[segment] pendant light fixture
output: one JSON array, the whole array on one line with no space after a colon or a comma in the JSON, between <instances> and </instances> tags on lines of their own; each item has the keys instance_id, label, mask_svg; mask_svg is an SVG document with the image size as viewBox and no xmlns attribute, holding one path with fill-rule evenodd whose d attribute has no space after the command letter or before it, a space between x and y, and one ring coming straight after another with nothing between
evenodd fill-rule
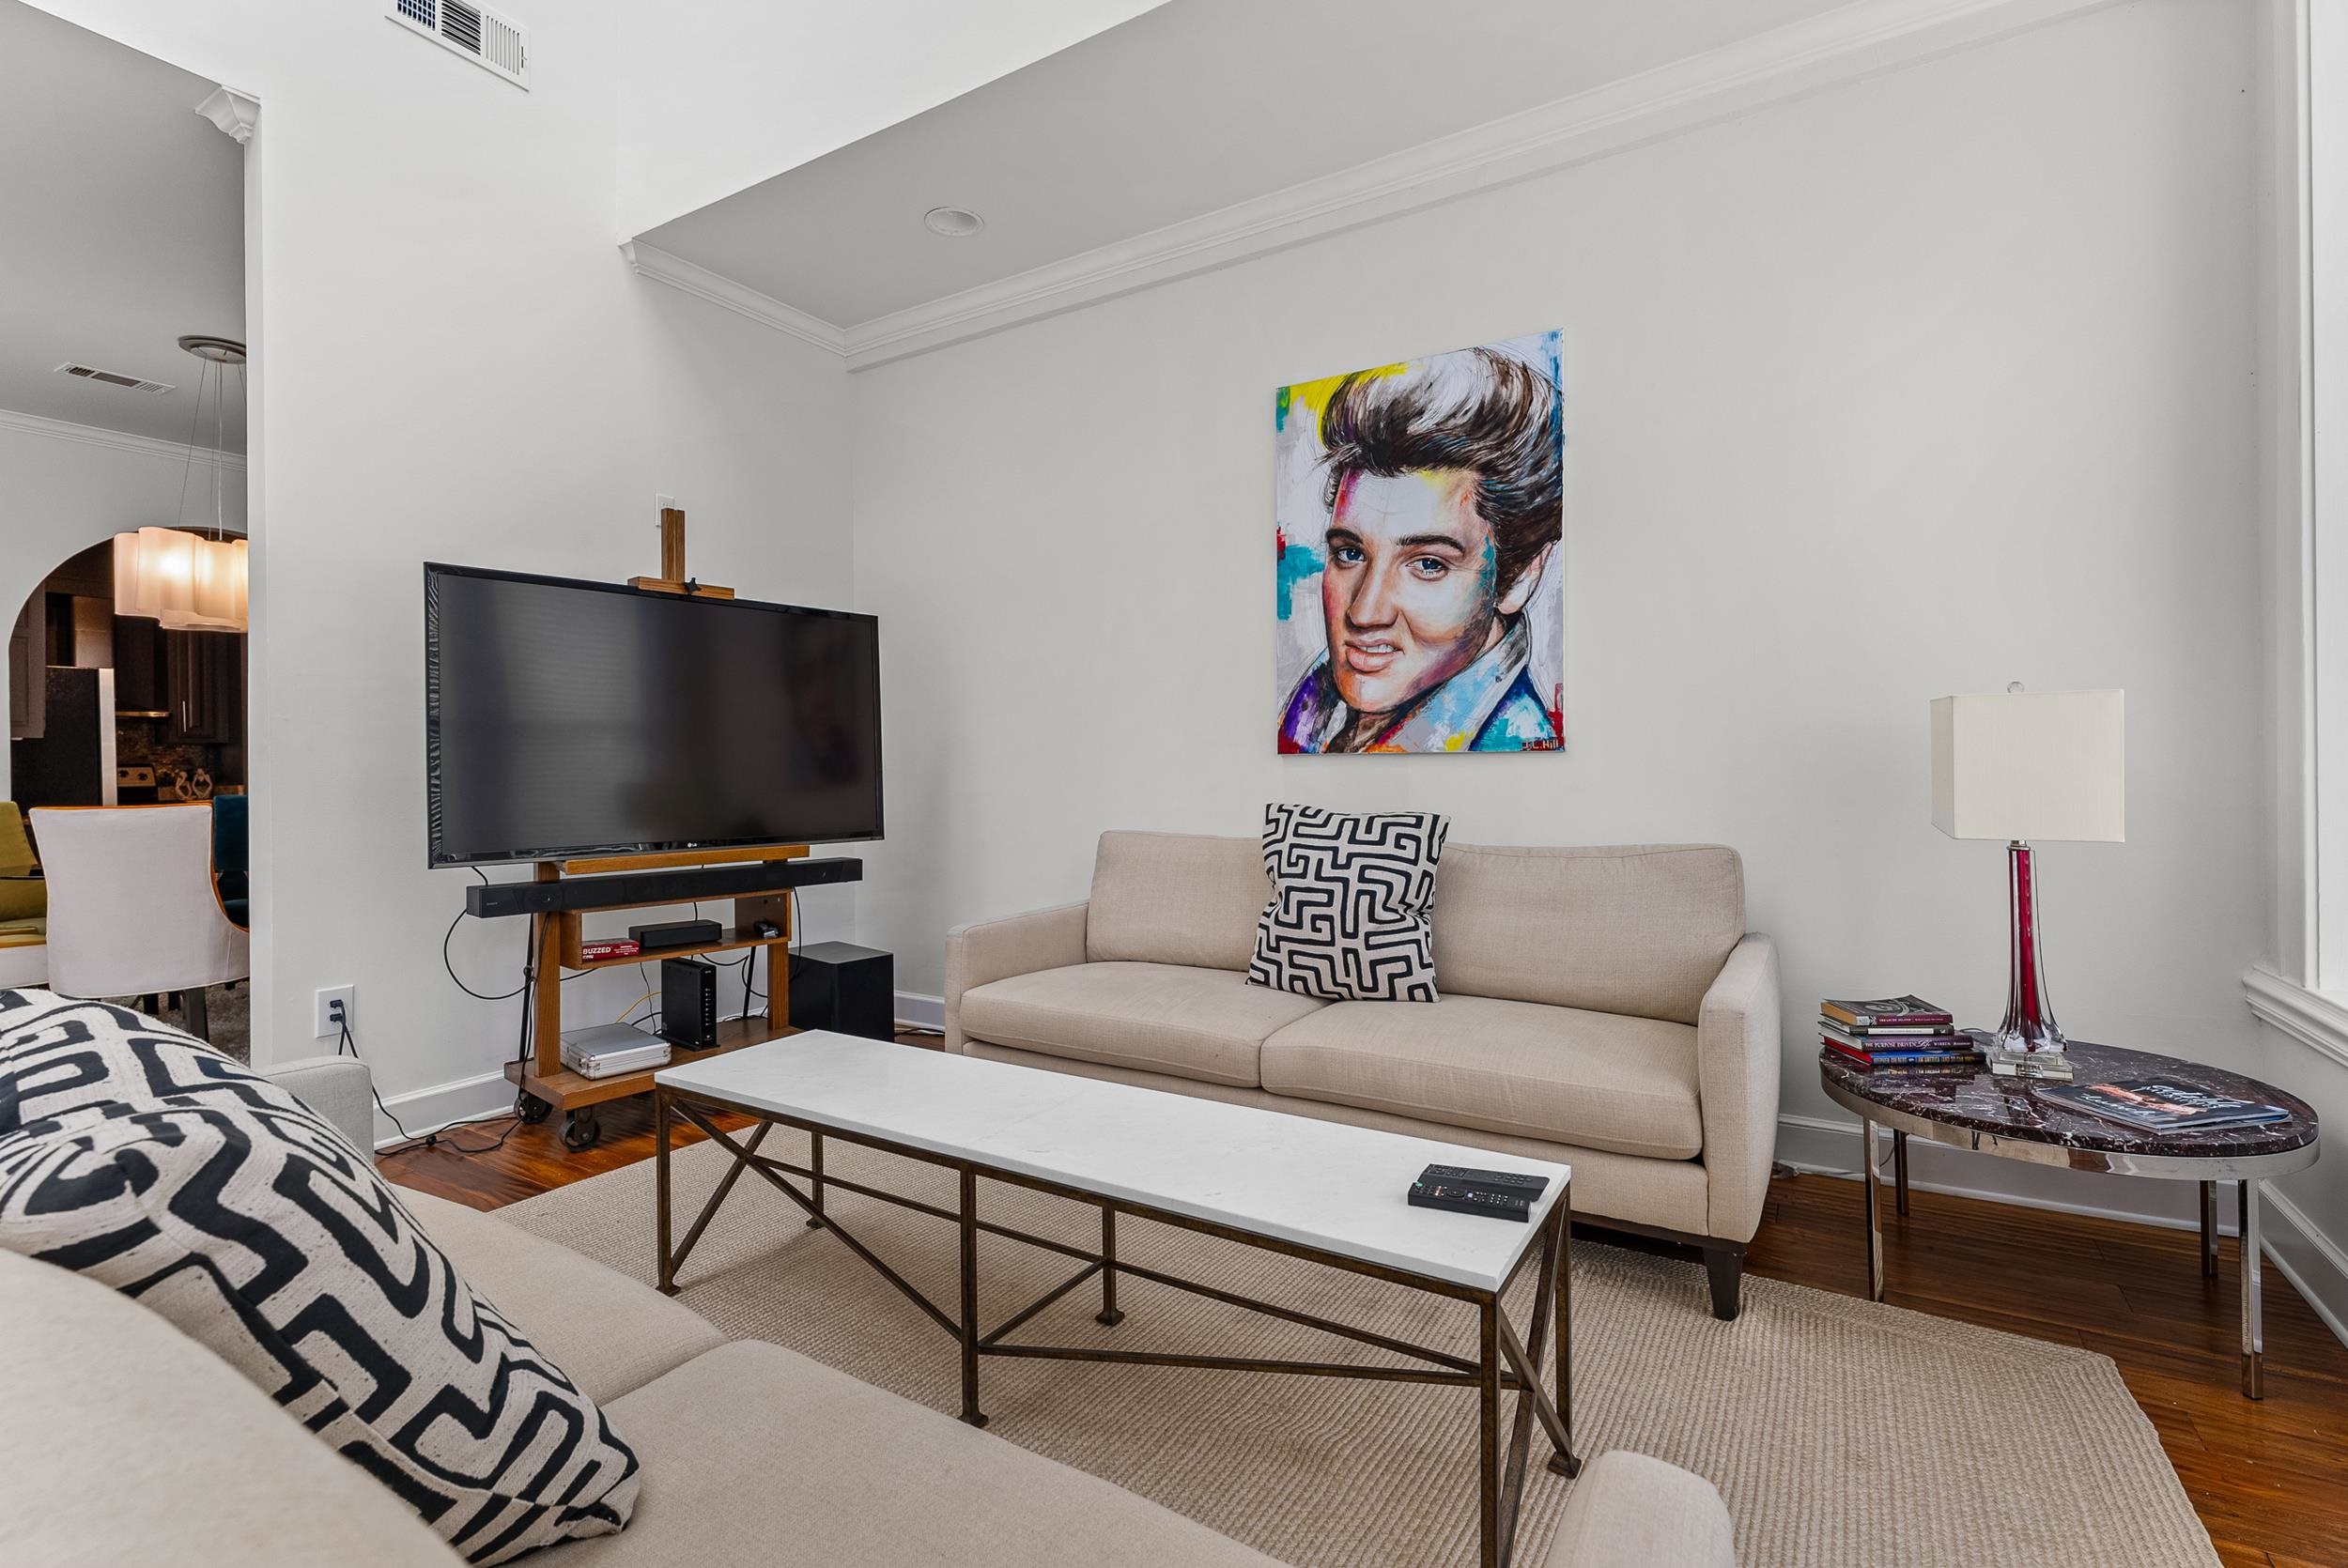
<instances>
[{"instance_id":1,"label":"pendant light fixture","mask_svg":"<svg viewBox=\"0 0 2348 1568\"><path fill-rule=\"evenodd\" d=\"M213 392L216 435L210 457L214 520L208 535L180 527L147 527L115 536L115 615L156 619L165 630L242 632L248 629L248 542L227 533L224 524L224 382L229 367L237 369L241 394L246 352L244 344L218 336L193 335L180 337L178 346L202 361L178 509L183 515L206 389Z\"/></svg>"}]
</instances>

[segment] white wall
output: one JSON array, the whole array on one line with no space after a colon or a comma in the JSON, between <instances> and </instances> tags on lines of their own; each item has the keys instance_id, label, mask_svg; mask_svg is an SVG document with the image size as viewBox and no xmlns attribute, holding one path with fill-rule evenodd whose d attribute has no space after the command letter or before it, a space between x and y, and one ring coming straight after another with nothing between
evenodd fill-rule
<instances>
[{"instance_id":1,"label":"white wall","mask_svg":"<svg viewBox=\"0 0 2348 1568\"><path fill-rule=\"evenodd\" d=\"M1818 995L1916 989L1992 1022L2005 992L2004 860L2000 845L1948 841L1927 821L1926 701L1947 692L2117 685L2130 695L2130 842L2046 850L2053 1002L2077 1035L2247 1063L2256 1048L2236 977L2266 939L2259 574L2255 516L2248 11L2226 0L2141 0L1505 189L857 376L857 594L884 620L892 829L862 897L862 938L898 952L901 986L939 989L943 931L958 921L1083 896L1094 835L1115 825L1252 834L1268 799L1444 809L1465 842L1725 841L1745 854L1752 926L1782 939L1787 1000L1785 1110L1823 1116L1808 1022ZM1567 750L1564 756L1276 759L1272 746L1269 406L1280 383L1557 325L1567 333Z\"/></svg>"},{"instance_id":2,"label":"white wall","mask_svg":"<svg viewBox=\"0 0 2348 1568\"><path fill-rule=\"evenodd\" d=\"M622 13L630 76L622 141L618 236L639 234L964 93L1148 10L1163 0L873 0L844 4L776 5L770 0L700 0L694 5L629 8Z\"/></svg>"},{"instance_id":3,"label":"white wall","mask_svg":"<svg viewBox=\"0 0 2348 1568\"><path fill-rule=\"evenodd\" d=\"M20 417L0 417L0 622L11 623L40 581L70 557L117 532L171 523L184 488L209 487L209 453L198 453L191 479L188 448L82 426ZM225 471L223 496L229 526L241 530L244 515L242 469L233 462ZM8 794L9 759L0 747L0 800Z\"/></svg>"},{"instance_id":4,"label":"white wall","mask_svg":"<svg viewBox=\"0 0 2348 1568\"><path fill-rule=\"evenodd\" d=\"M689 512L692 570L749 593L837 605L849 597L843 375L837 360L632 276L612 243L617 145L628 86L616 4L581 0L533 7L533 90L526 93L394 26L375 7L221 0L190 15L159 0L61 0L50 8L257 94L264 107L253 169L259 397L255 579L255 801L256 1053L264 1061L313 1052L313 992L355 983L355 1032L390 1100L456 1083L464 1088L405 1101L421 1119L492 1109L507 1097L489 1078L514 1047L517 1005L472 1002L441 974L440 944L470 876L425 869L421 562L435 560L614 579L656 567L655 494L673 494ZM522 945L520 925L466 926L455 949L458 967L481 990L510 989ZM565 989L578 1016L600 1022L636 993L627 974L601 974Z\"/></svg>"}]
</instances>

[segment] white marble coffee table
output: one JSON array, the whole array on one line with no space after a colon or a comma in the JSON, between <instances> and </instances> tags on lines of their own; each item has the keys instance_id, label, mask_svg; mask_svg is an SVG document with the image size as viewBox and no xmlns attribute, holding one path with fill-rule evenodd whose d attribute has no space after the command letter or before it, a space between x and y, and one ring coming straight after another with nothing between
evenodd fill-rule
<instances>
[{"instance_id":1,"label":"white marble coffee table","mask_svg":"<svg viewBox=\"0 0 2348 1568\"><path fill-rule=\"evenodd\" d=\"M1479 1393L1482 1562L1494 1568L1509 1560L1533 1423L1539 1421L1554 1451L1549 1467L1570 1477L1580 1468L1570 1447L1569 1168L1480 1149L826 1032L812 1032L658 1071L656 1080L659 1288L674 1295L676 1273L745 1169L758 1173L874 1268L961 1345L964 1420L981 1426L978 1364L982 1356L1045 1358L1458 1385ZM1278 1252L1469 1303L1478 1315L1477 1355L1462 1357L1194 1283L1118 1258L1115 1221L1122 1213ZM1402 1362L1376 1365L1126 1351L1009 1342L1036 1314L1097 1276L1103 1283L1102 1324L1117 1325L1120 1275L1182 1289L1386 1350ZM962 1229L959 1311L934 1304L825 1213L825 1189L834 1186L957 1222ZM1077 1273L991 1330L977 1322L976 1237L983 1230L1081 1261ZM1429 1162L1506 1169L1550 1178L1527 1224L1415 1207L1405 1200L1411 1183ZM985 1222L976 1212L980 1176L1092 1204L1102 1212L1101 1250L1094 1252ZM960 1175L959 1208L946 1209L824 1174L824 1139L837 1138L948 1167ZM671 1130L681 1115L734 1155L734 1162L678 1244L672 1245ZM1537 1256L1538 1283L1529 1338L1521 1341L1499 1301L1526 1263ZM811 1134L810 1164L797 1166L759 1152L775 1124ZM718 1127L712 1112L747 1115L758 1123L746 1143ZM1552 1402L1538 1370L1553 1322L1557 1392ZM1505 1446L1499 1407L1505 1391L1520 1395Z\"/></svg>"}]
</instances>

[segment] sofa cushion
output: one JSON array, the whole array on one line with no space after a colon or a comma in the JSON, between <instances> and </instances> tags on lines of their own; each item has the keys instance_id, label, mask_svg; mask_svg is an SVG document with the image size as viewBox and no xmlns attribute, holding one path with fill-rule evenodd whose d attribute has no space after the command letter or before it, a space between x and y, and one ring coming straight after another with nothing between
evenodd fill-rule
<instances>
[{"instance_id":1,"label":"sofa cushion","mask_svg":"<svg viewBox=\"0 0 2348 1568\"><path fill-rule=\"evenodd\" d=\"M1436 813L1356 814L1290 804L1267 805L1262 838L1262 860L1275 888L1259 917L1248 976L1252 984L1328 1000L1434 1001L1437 995L1429 919L1448 821Z\"/></svg>"},{"instance_id":2,"label":"sofa cushion","mask_svg":"<svg viewBox=\"0 0 2348 1568\"><path fill-rule=\"evenodd\" d=\"M448 1568L455 1560L444 1545L385 1488L319 1443L233 1369L152 1312L80 1274L0 1251L0 1518L8 1521L0 1560L49 1568L117 1568L123 1564L235 1563L243 1568Z\"/></svg>"},{"instance_id":3,"label":"sofa cushion","mask_svg":"<svg viewBox=\"0 0 2348 1568\"><path fill-rule=\"evenodd\" d=\"M1432 928L1438 982L1444 994L1461 993L1695 1023L1704 995L1745 930L1741 866L1736 851L1719 846L1642 846L1601 848L1501 848L1453 844L1444 855Z\"/></svg>"},{"instance_id":4,"label":"sofa cushion","mask_svg":"<svg viewBox=\"0 0 2348 1568\"><path fill-rule=\"evenodd\" d=\"M1318 1000L1250 985L1244 975L1225 969L1109 961L1015 976L965 992L960 1000L960 1024L968 1036L1046 1054L1143 1068L1217 1083L1252 1085L1259 1082L1259 1053L1265 1037L1323 1007Z\"/></svg>"},{"instance_id":5,"label":"sofa cushion","mask_svg":"<svg viewBox=\"0 0 2348 1568\"><path fill-rule=\"evenodd\" d=\"M1487 1131L1424 1117L1273 1093L1259 1087L1209 1084L1139 1069L1048 1056L972 1038L963 1047L967 1054L1022 1067L1250 1106L1456 1145L1463 1145L1571 1165L1574 1212L1697 1235L1710 1235L1710 1175L1701 1161L1652 1160L1551 1141Z\"/></svg>"},{"instance_id":6,"label":"sofa cushion","mask_svg":"<svg viewBox=\"0 0 2348 1568\"><path fill-rule=\"evenodd\" d=\"M1644 1157L1683 1161L1702 1152L1694 1028L1665 1022L1474 996L1447 995L1432 1005L1366 1002L1335 1004L1270 1036L1260 1051L1262 1086L1270 1092Z\"/></svg>"},{"instance_id":7,"label":"sofa cushion","mask_svg":"<svg viewBox=\"0 0 2348 1568\"><path fill-rule=\"evenodd\" d=\"M1275 1568L1271 1560L1128 1492L769 1343L744 1341L713 1351L613 1404L644 1457L646 1480L635 1520L626 1533L564 1547L562 1568L851 1568L948 1563L956 1568Z\"/></svg>"},{"instance_id":8,"label":"sofa cushion","mask_svg":"<svg viewBox=\"0 0 2348 1568\"><path fill-rule=\"evenodd\" d=\"M723 1335L696 1311L566 1247L519 1229L494 1216L409 1188L396 1192L422 1228L477 1292L486 1297L592 1400L606 1404L726 1341Z\"/></svg>"},{"instance_id":9,"label":"sofa cushion","mask_svg":"<svg viewBox=\"0 0 2348 1568\"><path fill-rule=\"evenodd\" d=\"M135 1299L229 1363L321 1441L381 1482L471 1561L495 1563L571 1536L618 1530L637 1491L636 1459L587 1397L465 1281L410 1219L363 1156L325 1119L285 1090L187 1037L127 1010L27 993L0 993L0 1248L74 1268Z\"/></svg>"},{"instance_id":10,"label":"sofa cushion","mask_svg":"<svg viewBox=\"0 0 2348 1568\"><path fill-rule=\"evenodd\" d=\"M1247 969L1253 951L1258 919L1272 893L1258 840L1250 838L1111 831L1103 835L1098 846L1088 916L1087 957L1095 961L1136 961L1240 971Z\"/></svg>"}]
</instances>

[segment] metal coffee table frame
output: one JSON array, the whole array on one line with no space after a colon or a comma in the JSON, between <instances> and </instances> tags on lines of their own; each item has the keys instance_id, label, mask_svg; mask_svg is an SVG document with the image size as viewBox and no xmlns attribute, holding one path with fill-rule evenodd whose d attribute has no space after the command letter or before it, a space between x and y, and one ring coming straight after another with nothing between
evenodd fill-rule
<instances>
[{"instance_id":1,"label":"metal coffee table frame","mask_svg":"<svg viewBox=\"0 0 2348 1568\"><path fill-rule=\"evenodd\" d=\"M2227 1179L2238 1182L2241 1392L2251 1400L2263 1399L2263 1270L2260 1242L2259 1182L2314 1164L2319 1151L2316 1143L2266 1154L2192 1156L2102 1151L1989 1133L1937 1121L1886 1106L1850 1092L1827 1076L1821 1083L1830 1098L1861 1118L1870 1300L1885 1299L1877 1127L1892 1130L1896 1213L1908 1213L1907 1142L1910 1135L1946 1145L2050 1166L2200 1183L2201 1271L2207 1278L2218 1274L2215 1182Z\"/></svg>"},{"instance_id":2,"label":"metal coffee table frame","mask_svg":"<svg viewBox=\"0 0 2348 1568\"><path fill-rule=\"evenodd\" d=\"M704 1095L657 1085L654 1098L657 1147L658 1289L676 1295L675 1275L745 1171L753 1171L804 1211L809 1226L827 1229L961 1346L962 1421L982 1427L978 1362L985 1356L1096 1361L1455 1386L1476 1390L1479 1399L1479 1530L1483 1568L1501 1568L1511 1560L1533 1425L1537 1420L1553 1449L1547 1467L1570 1478L1581 1469L1570 1442L1570 1183L1541 1225L1538 1247L1528 1249L1498 1291L1486 1291L1099 1193ZM1118 1258L1115 1222L1123 1213L1469 1303L1478 1314L1478 1353L1473 1360L1184 1279ZM1103 1282L1098 1322L1112 1328L1124 1319L1116 1296L1120 1275L1167 1286L1363 1344L1426 1364L1399 1366L1182 1354L1007 1343L1007 1337L1056 1302L1097 1277ZM919 1291L826 1213L827 1188L837 1188L955 1222L960 1231L959 1311L949 1313ZM984 1232L1079 1261L1085 1267L991 1330L981 1330L977 1306L977 1237ZM980 1176L1094 1206L1101 1213L1101 1248L1096 1252L982 1220L977 1215L977 1180ZM959 1207L951 1210L825 1173L823 1148L829 1137L955 1171L959 1178ZM731 1154L734 1161L681 1239L672 1246L671 1161L673 1119L681 1116ZM1529 1340L1521 1340L1501 1306L1501 1298L1536 1258L1539 1272ZM767 1134L778 1124L811 1134L810 1163L804 1167L759 1152ZM716 1124L718 1111L754 1117L757 1125L745 1144ZM1557 1393L1552 1402L1538 1374L1553 1321ZM1520 1395L1503 1450L1501 1401L1506 1391Z\"/></svg>"}]
</instances>

